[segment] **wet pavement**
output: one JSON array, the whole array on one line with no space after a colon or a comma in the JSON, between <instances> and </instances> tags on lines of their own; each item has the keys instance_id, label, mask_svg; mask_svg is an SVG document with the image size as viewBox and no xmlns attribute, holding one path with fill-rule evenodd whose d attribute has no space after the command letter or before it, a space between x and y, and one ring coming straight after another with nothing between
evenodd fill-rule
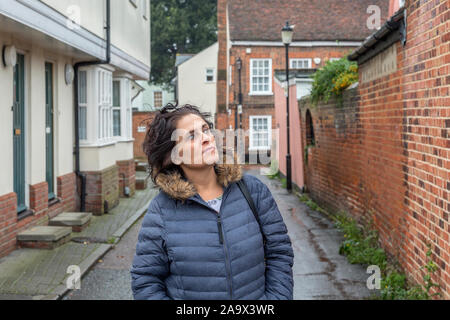
<instances>
[{"instance_id":1,"label":"wet pavement","mask_svg":"<svg viewBox=\"0 0 450 320\"><path fill-rule=\"evenodd\" d=\"M299 200L298 196L289 193L282 186L280 181L260 175L258 169L253 169L246 172L256 176L269 187L286 224L294 251L294 264L293 268L294 280L294 300L315 300L322 299L331 300L364 299L376 292L367 289L366 282L369 275L363 266L350 264L345 257L339 254L339 246L343 239L342 234L334 227L332 222L324 214L312 210L305 204Z\"/></svg>"},{"instance_id":2,"label":"wet pavement","mask_svg":"<svg viewBox=\"0 0 450 320\"><path fill-rule=\"evenodd\" d=\"M142 216L123 236L119 242L101 259L98 262L81 281L79 290L73 290L66 295L62 300L132 300L130 268L132 264L139 231L142 223Z\"/></svg>"}]
</instances>

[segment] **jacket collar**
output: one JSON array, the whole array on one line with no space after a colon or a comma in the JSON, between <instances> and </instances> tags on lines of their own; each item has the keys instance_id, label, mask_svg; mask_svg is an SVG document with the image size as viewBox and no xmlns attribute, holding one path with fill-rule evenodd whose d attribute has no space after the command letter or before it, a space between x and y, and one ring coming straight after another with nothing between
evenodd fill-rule
<instances>
[{"instance_id":1,"label":"jacket collar","mask_svg":"<svg viewBox=\"0 0 450 320\"><path fill-rule=\"evenodd\" d=\"M196 195L197 191L194 185L180 174L181 173L176 170L169 173L159 173L156 178L155 183L160 189L176 200L184 201ZM222 163L215 164L214 167L217 177L218 183L225 187L232 183L240 180L243 176L242 167L237 161L237 157L234 151L224 151L224 157ZM225 163L225 156L228 152L232 152L233 156L233 163Z\"/></svg>"}]
</instances>

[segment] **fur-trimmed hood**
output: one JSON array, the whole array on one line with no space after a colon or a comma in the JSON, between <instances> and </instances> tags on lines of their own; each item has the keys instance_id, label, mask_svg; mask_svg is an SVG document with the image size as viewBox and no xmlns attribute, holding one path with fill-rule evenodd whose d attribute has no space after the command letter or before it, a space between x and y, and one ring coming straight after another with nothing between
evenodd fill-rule
<instances>
[{"instance_id":1,"label":"fur-trimmed hood","mask_svg":"<svg viewBox=\"0 0 450 320\"><path fill-rule=\"evenodd\" d=\"M173 198L179 200L183 201L197 194L197 191L194 185L177 171L172 172L167 174L162 172L158 174L155 180L156 186ZM223 154L222 163L215 163L214 168L217 176L217 180L222 186L226 187L231 183L239 181L243 177L242 165L238 163L236 154L233 150L229 151L224 149ZM232 154L234 162L232 163L226 163L226 154Z\"/></svg>"}]
</instances>

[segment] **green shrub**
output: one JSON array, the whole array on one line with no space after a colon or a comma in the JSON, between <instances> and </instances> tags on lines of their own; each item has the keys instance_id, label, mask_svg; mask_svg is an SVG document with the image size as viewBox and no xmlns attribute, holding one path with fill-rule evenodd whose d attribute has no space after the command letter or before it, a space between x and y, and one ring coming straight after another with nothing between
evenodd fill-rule
<instances>
[{"instance_id":1,"label":"green shrub","mask_svg":"<svg viewBox=\"0 0 450 320\"><path fill-rule=\"evenodd\" d=\"M311 94L311 100L313 105L317 105L319 101L328 102L330 98L335 97L339 104L342 104L342 94L344 90L352 84L358 81L358 66L356 62L350 62L346 57L332 62L328 61L325 66L316 71L312 77L314 81L312 85Z\"/></svg>"}]
</instances>

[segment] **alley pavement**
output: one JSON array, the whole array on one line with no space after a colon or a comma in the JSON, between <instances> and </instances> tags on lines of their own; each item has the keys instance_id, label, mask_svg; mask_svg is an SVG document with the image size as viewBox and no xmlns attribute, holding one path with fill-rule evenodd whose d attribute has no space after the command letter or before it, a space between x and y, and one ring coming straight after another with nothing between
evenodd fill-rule
<instances>
[{"instance_id":1,"label":"alley pavement","mask_svg":"<svg viewBox=\"0 0 450 320\"><path fill-rule=\"evenodd\" d=\"M294 264L293 268L294 280L294 300L334 300L365 299L375 293L367 288L366 282L369 275L363 266L350 264L345 257L339 254L339 248L343 238L342 234L335 228L327 216L311 209L301 201L295 193L290 193L282 187L281 181L260 174L260 169L253 169L246 172L257 177L268 186L278 206L288 230L294 252Z\"/></svg>"},{"instance_id":2,"label":"alley pavement","mask_svg":"<svg viewBox=\"0 0 450 320\"><path fill-rule=\"evenodd\" d=\"M110 213L94 219L89 227L81 233L72 236L74 241L52 250L30 249L19 249L0 260L0 299L46 299L125 300L132 299L130 274L129 273L142 220L149 202L156 195L157 190L149 187L144 191L137 191L135 197L128 199L121 199L121 204ZM345 257L339 254L339 246L343 239L342 235L328 218L321 213L312 210L294 193L288 193L277 179L271 179L261 174L257 166L245 171L257 177L269 187L286 224L294 251L294 300L311 300L364 299L375 293L366 288L366 281L369 276L363 266L350 264ZM67 266L80 265L82 273L80 290L70 290L66 289Z\"/></svg>"}]
</instances>

